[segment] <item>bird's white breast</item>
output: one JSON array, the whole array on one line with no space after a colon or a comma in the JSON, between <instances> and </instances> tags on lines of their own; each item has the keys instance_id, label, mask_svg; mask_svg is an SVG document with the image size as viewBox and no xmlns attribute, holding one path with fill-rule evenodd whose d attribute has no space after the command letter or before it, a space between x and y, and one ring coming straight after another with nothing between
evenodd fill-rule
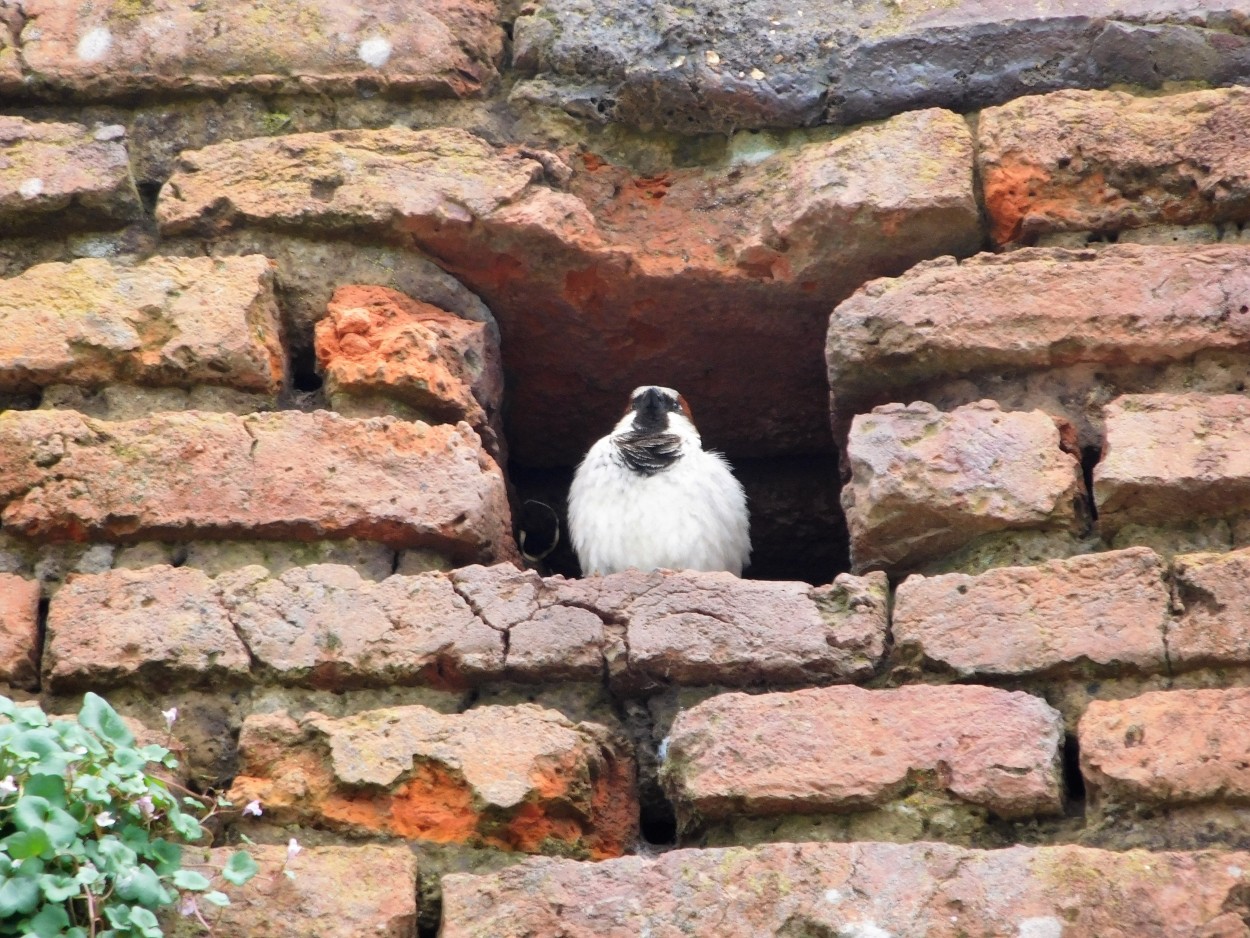
<instances>
[{"instance_id":1,"label":"bird's white breast","mask_svg":"<svg viewBox=\"0 0 1250 938\"><path fill-rule=\"evenodd\" d=\"M646 570L660 568L729 571L739 576L750 555L749 528L745 494L722 457L690 445L672 466L648 476L631 470L620 461L610 436L593 445L574 477L569 500L569 525L571 538L585 574L605 574L631 568Z\"/></svg>"}]
</instances>

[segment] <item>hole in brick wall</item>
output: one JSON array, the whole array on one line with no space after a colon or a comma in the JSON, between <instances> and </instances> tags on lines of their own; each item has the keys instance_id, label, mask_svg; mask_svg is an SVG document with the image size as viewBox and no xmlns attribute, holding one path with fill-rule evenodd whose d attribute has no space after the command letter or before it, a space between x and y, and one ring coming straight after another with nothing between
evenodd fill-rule
<instances>
[{"instance_id":1,"label":"hole in brick wall","mask_svg":"<svg viewBox=\"0 0 1250 938\"><path fill-rule=\"evenodd\" d=\"M323 381L316 368L314 353L309 350L297 353L293 356L291 364L292 384L295 390L307 393L319 391L323 388Z\"/></svg>"},{"instance_id":2,"label":"hole in brick wall","mask_svg":"<svg viewBox=\"0 0 1250 938\"><path fill-rule=\"evenodd\" d=\"M36 638L35 649L35 661L39 662L43 660L50 606L50 597L43 597L38 601ZM42 673L40 668L36 670L36 686L38 690L42 691L41 679Z\"/></svg>"},{"instance_id":3,"label":"hole in brick wall","mask_svg":"<svg viewBox=\"0 0 1250 938\"><path fill-rule=\"evenodd\" d=\"M1097 508L1094 496L1094 470L1101 458L1101 446L1086 446L1081 449L1081 465L1091 523L1097 520Z\"/></svg>"},{"instance_id":4,"label":"hole in brick wall","mask_svg":"<svg viewBox=\"0 0 1250 938\"><path fill-rule=\"evenodd\" d=\"M639 828L641 839L648 845L659 847L668 847L675 846L677 842L677 823L673 807L666 799L660 798L659 800L649 799L642 804Z\"/></svg>"},{"instance_id":5,"label":"hole in brick wall","mask_svg":"<svg viewBox=\"0 0 1250 938\"><path fill-rule=\"evenodd\" d=\"M136 187L141 203L145 211L149 214L154 214L158 198L162 183L158 182L138 182Z\"/></svg>"},{"instance_id":6,"label":"hole in brick wall","mask_svg":"<svg viewBox=\"0 0 1250 938\"><path fill-rule=\"evenodd\" d=\"M1080 769L1080 757L1078 740L1075 734L1065 734L1062 753L1062 772L1067 798L1067 809L1069 814L1079 815L1084 813L1086 794L1085 782Z\"/></svg>"},{"instance_id":7,"label":"hole in brick wall","mask_svg":"<svg viewBox=\"0 0 1250 938\"><path fill-rule=\"evenodd\" d=\"M818 584L828 583L839 573L849 570L849 539L839 501L840 487L837 459L833 456L805 456L768 459L731 459L736 476L746 489L751 520L752 560L744 575L748 579L795 580ZM542 543L551 538L547 531L552 513L559 520L559 543L536 564L545 575L579 576L580 570L567 530L567 495L574 471L573 467L531 468L513 461L508 469L516 494L517 537L526 536L526 553L539 553L530 549L531 542ZM526 502L540 503L544 509L526 508Z\"/></svg>"}]
</instances>

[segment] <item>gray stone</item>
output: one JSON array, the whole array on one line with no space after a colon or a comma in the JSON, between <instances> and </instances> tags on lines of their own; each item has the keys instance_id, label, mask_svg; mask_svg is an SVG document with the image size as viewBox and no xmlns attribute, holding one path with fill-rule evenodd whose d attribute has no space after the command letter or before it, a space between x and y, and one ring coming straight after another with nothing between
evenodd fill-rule
<instances>
[{"instance_id":1,"label":"gray stone","mask_svg":"<svg viewBox=\"0 0 1250 938\"><path fill-rule=\"evenodd\" d=\"M1098 88L1121 82L1157 87L1166 80L1232 83L1250 76L1250 42L1237 27L1242 9L1231 0L1089 0L1045 0L1025 6L1011 0L954 0L942 3L904 4L888 0L815 0L793 5L764 0L706 2L694 7L675 4L546 0L514 23L514 63L535 78L517 87L513 98L558 107L580 117L685 133L718 132L751 127L803 126L824 122L852 124L932 105L967 111L1030 94L1066 88Z\"/></svg>"}]
</instances>

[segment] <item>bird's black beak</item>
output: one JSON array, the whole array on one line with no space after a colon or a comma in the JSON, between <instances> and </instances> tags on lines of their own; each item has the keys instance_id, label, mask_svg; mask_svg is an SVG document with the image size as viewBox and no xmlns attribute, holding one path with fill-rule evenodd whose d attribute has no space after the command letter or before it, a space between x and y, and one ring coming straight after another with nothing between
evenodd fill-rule
<instances>
[{"instance_id":1,"label":"bird's black beak","mask_svg":"<svg viewBox=\"0 0 1250 938\"><path fill-rule=\"evenodd\" d=\"M667 428L669 407L667 401L661 392L654 388L649 388L633 400L633 408L635 412L634 427L641 430L662 430Z\"/></svg>"}]
</instances>

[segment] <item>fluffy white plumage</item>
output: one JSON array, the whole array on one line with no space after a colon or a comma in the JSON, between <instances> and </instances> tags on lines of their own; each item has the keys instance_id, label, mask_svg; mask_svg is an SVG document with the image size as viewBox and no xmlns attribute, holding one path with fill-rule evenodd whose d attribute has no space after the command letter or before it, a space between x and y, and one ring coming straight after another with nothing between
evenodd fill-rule
<instances>
[{"instance_id":1,"label":"fluffy white plumage","mask_svg":"<svg viewBox=\"0 0 1250 938\"><path fill-rule=\"evenodd\" d=\"M584 574L607 574L631 568L646 570L661 568L730 572L739 576L750 557L749 524L745 493L721 455L703 450L700 435L689 418L684 400L672 389L644 385L632 392L630 409L609 435L595 442L578 468L569 493L569 532Z\"/></svg>"}]
</instances>

